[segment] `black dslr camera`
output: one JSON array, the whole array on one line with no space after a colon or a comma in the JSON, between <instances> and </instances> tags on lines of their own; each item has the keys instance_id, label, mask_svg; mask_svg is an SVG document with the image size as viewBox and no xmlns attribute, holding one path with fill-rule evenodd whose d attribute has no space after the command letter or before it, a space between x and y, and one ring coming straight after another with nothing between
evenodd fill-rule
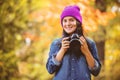
<instances>
[{"instance_id":1,"label":"black dslr camera","mask_svg":"<svg viewBox=\"0 0 120 80\"><path fill-rule=\"evenodd\" d=\"M69 38L70 43L70 47L74 49L79 48L79 50L81 46L81 42L79 38L81 35L76 34L78 33L73 33Z\"/></svg>"}]
</instances>

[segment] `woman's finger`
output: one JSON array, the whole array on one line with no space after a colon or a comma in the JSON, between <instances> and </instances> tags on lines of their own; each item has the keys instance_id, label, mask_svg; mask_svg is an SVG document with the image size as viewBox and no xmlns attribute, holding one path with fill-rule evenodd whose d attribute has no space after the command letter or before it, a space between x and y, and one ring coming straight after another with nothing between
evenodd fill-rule
<instances>
[{"instance_id":1,"label":"woman's finger","mask_svg":"<svg viewBox=\"0 0 120 80\"><path fill-rule=\"evenodd\" d=\"M63 41L63 44L69 44L71 42L67 41Z\"/></svg>"},{"instance_id":2,"label":"woman's finger","mask_svg":"<svg viewBox=\"0 0 120 80\"><path fill-rule=\"evenodd\" d=\"M63 41L68 41L69 37L66 37L61 40Z\"/></svg>"},{"instance_id":3,"label":"woman's finger","mask_svg":"<svg viewBox=\"0 0 120 80\"><path fill-rule=\"evenodd\" d=\"M82 44L86 44L86 41L84 37L82 36L81 35L80 39L82 43Z\"/></svg>"}]
</instances>

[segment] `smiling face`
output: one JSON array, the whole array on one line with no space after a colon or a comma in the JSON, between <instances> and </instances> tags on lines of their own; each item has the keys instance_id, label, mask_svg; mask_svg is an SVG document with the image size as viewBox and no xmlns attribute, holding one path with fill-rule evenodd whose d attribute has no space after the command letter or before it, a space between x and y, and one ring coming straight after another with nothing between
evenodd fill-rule
<instances>
[{"instance_id":1,"label":"smiling face","mask_svg":"<svg viewBox=\"0 0 120 80\"><path fill-rule=\"evenodd\" d=\"M75 31L77 27L76 23L76 19L73 17L68 16L66 17L62 20L62 22L63 28L67 34L71 34L75 32L73 31Z\"/></svg>"}]
</instances>

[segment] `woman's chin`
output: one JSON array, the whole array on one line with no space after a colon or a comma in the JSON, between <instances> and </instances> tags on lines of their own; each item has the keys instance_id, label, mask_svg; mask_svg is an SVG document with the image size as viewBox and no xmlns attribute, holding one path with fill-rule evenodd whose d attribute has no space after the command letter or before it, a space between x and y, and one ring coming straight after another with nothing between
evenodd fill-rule
<instances>
[{"instance_id":1,"label":"woman's chin","mask_svg":"<svg viewBox=\"0 0 120 80\"><path fill-rule=\"evenodd\" d=\"M68 34L72 34L74 32L71 31L67 31Z\"/></svg>"}]
</instances>

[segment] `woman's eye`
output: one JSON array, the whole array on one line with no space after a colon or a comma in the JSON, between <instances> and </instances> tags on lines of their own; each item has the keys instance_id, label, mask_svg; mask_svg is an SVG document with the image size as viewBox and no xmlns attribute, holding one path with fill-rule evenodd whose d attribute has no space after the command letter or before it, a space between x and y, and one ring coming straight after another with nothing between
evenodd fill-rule
<instances>
[{"instance_id":1,"label":"woman's eye","mask_svg":"<svg viewBox=\"0 0 120 80\"><path fill-rule=\"evenodd\" d=\"M67 20L63 20L63 22L67 22Z\"/></svg>"},{"instance_id":2,"label":"woman's eye","mask_svg":"<svg viewBox=\"0 0 120 80\"><path fill-rule=\"evenodd\" d=\"M69 20L73 22L74 20L75 19L71 19Z\"/></svg>"}]
</instances>

